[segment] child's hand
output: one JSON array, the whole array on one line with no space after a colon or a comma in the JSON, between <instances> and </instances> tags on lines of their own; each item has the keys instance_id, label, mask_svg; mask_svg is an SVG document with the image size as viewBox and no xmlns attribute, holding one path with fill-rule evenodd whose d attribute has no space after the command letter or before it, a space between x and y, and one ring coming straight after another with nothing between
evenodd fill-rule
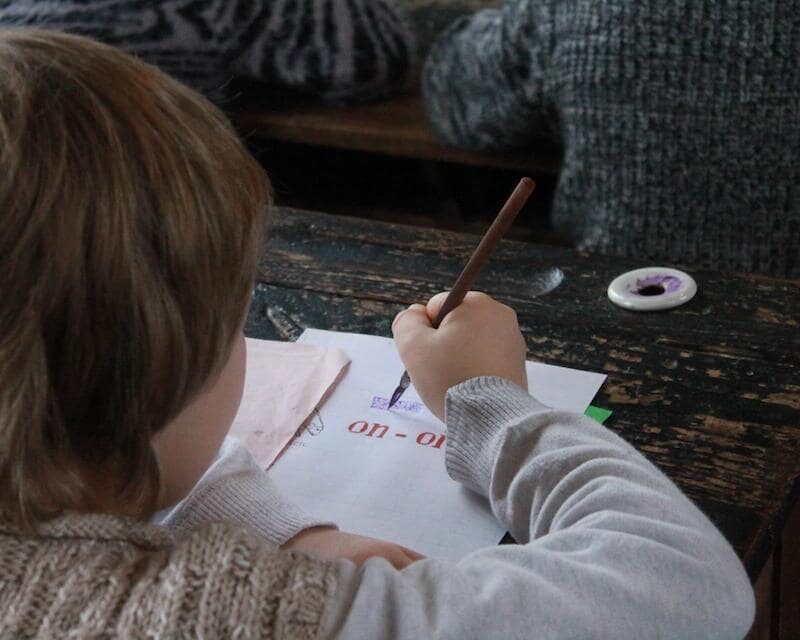
<instances>
[{"instance_id":1,"label":"child's hand","mask_svg":"<svg viewBox=\"0 0 800 640\"><path fill-rule=\"evenodd\" d=\"M399 313L393 323L392 330L398 350L416 390L429 409L440 418L444 420L445 394L449 388L470 378L481 376L499 376L527 389L527 379L525 367L526 347L513 310L482 293L468 292L461 304L446 316L438 329L433 329L431 325L446 297L446 293L441 293L431 298L426 306L416 304Z\"/></svg>"},{"instance_id":2,"label":"child's hand","mask_svg":"<svg viewBox=\"0 0 800 640\"><path fill-rule=\"evenodd\" d=\"M327 559L346 559L360 565L371 557L379 556L390 562L396 569L402 569L414 562L424 558L421 554L396 544L385 541L340 531L327 527L313 527L299 533L281 547L282 549L300 551Z\"/></svg>"}]
</instances>

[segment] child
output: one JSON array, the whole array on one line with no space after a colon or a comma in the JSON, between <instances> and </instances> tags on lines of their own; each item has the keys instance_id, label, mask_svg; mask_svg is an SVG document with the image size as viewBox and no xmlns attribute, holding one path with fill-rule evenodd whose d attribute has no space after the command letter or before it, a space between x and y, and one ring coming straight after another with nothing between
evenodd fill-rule
<instances>
[{"instance_id":1,"label":"child","mask_svg":"<svg viewBox=\"0 0 800 640\"><path fill-rule=\"evenodd\" d=\"M181 534L146 522L153 513L183 498L212 461L235 414L241 393L245 359L242 325L255 272L268 194L266 178L218 112L200 97L142 62L79 37L13 29L0 33L0 588L0 637L90 637L593 638L742 638L753 618L753 593L737 557L718 531L670 481L625 442L588 418L547 409L525 392L525 345L512 310L474 292L434 331L430 324L443 296L399 313L392 327L402 358L425 403L448 424L447 467L452 477L488 498L495 513L521 544L485 548L456 563L424 558L389 543L370 541L317 524L281 505L279 495L262 505L219 501L212 487L184 504ZM243 473L242 486L270 488L265 473ZM231 523L253 518L256 530Z\"/></svg>"}]
</instances>

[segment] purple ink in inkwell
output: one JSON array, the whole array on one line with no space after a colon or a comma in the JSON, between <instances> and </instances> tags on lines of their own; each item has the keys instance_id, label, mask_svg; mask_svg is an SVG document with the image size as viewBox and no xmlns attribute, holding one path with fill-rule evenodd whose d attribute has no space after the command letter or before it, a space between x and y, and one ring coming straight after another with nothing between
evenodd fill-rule
<instances>
[{"instance_id":1,"label":"purple ink in inkwell","mask_svg":"<svg viewBox=\"0 0 800 640\"><path fill-rule=\"evenodd\" d=\"M691 276L681 271L664 267L649 267L628 272L614 279L608 288L608 297L614 303L627 309L639 311L658 310L666 309L678 306L687 302L694 296L697 290L697 284Z\"/></svg>"},{"instance_id":2,"label":"purple ink in inkwell","mask_svg":"<svg viewBox=\"0 0 800 640\"><path fill-rule=\"evenodd\" d=\"M665 293L671 293L680 289L682 282L680 278L672 275L668 275L660 273L658 273L639 279L637 278L635 285L630 291L636 295L646 296L661 295Z\"/></svg>"}]
</instances>

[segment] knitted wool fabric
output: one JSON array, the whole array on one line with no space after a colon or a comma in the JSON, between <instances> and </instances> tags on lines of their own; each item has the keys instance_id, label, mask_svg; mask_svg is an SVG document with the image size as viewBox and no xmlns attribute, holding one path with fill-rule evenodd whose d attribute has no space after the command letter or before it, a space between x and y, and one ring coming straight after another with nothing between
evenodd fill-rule
<instances>
[{"instance_id":1,"label":"knitted wool fabric","mask_svg":"<svg viewBox=\"0 0 800 640\"><path fill-rule=\"evenodd\" d=\"M118 637L123 638L316 638L324 606L336 582L331 564L299 554L281 552L245 530L222 524L211 525L174 544L166 529L109 516L72 514L44 524L37 537L24 535L0 519L0 638Z\"/></svg>"},{"instance_id":2,"label":"knitted wool fabric","mask_svg":"<svg viewBox=\"0 0 800 640\"><path fill-rule=\"evenodd\" d=\"M563 165L554 197L552 216L554 227L571 235L582 249L640 259L800 277L800 9L799 1L629 0L509 0L501 9L484 11L457 21L435 42L424 68L423 89L428 118L435 131L450 144L482 149L532 145L534 138L548 132L559 137L564 149Z\"/></svg>"},{"instance_id":3,"label":"knitted wool fabric","mask_svg":"<svg viewBox=\"0 0 800 640\"><path fill-rule=\"evenodd\" d=\"M375 99L401 88L414 58L414 40L409 16L403 5L391 0L161 0L156 2L133 0L0 0L0 26L32 26L62 30L90 37L133 53L214 98L225 99L225 88L233 76L243 76L318 95L332 101Z\"/></svg>"}]
</instances>

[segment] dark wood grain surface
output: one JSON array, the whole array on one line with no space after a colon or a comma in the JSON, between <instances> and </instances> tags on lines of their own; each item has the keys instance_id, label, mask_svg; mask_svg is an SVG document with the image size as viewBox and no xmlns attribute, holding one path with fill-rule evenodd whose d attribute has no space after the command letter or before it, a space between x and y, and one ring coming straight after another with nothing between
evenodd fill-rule
<instances>
[{"instance_id":1,"label":"dark wood grain surface","mask_svg":"<svg viewBox=\"0 0 800 640\"><path fill-rule=\"evenodd\" d=\"M608 373L608 379L594 403L614 410L608 426L634 445L663 470L714 520L738 551L753 579L774 547L800 488L800 281L782 281L753 275L690 271L698 283L698 295L686 305L666 312L634 313L613 306L606 297L606 286L617 274L646 265L625 259L591 256L559 248L503 241L476 286L516 309L532 360ZM285 339L305 327L388 335L394 315L410 303L422 301L451 285L479 238L475 236L276 208L246 333L254 337ZM558 282L561 273L564 281L547 293L541 293Z\"/></svg>"}]
</instances>

